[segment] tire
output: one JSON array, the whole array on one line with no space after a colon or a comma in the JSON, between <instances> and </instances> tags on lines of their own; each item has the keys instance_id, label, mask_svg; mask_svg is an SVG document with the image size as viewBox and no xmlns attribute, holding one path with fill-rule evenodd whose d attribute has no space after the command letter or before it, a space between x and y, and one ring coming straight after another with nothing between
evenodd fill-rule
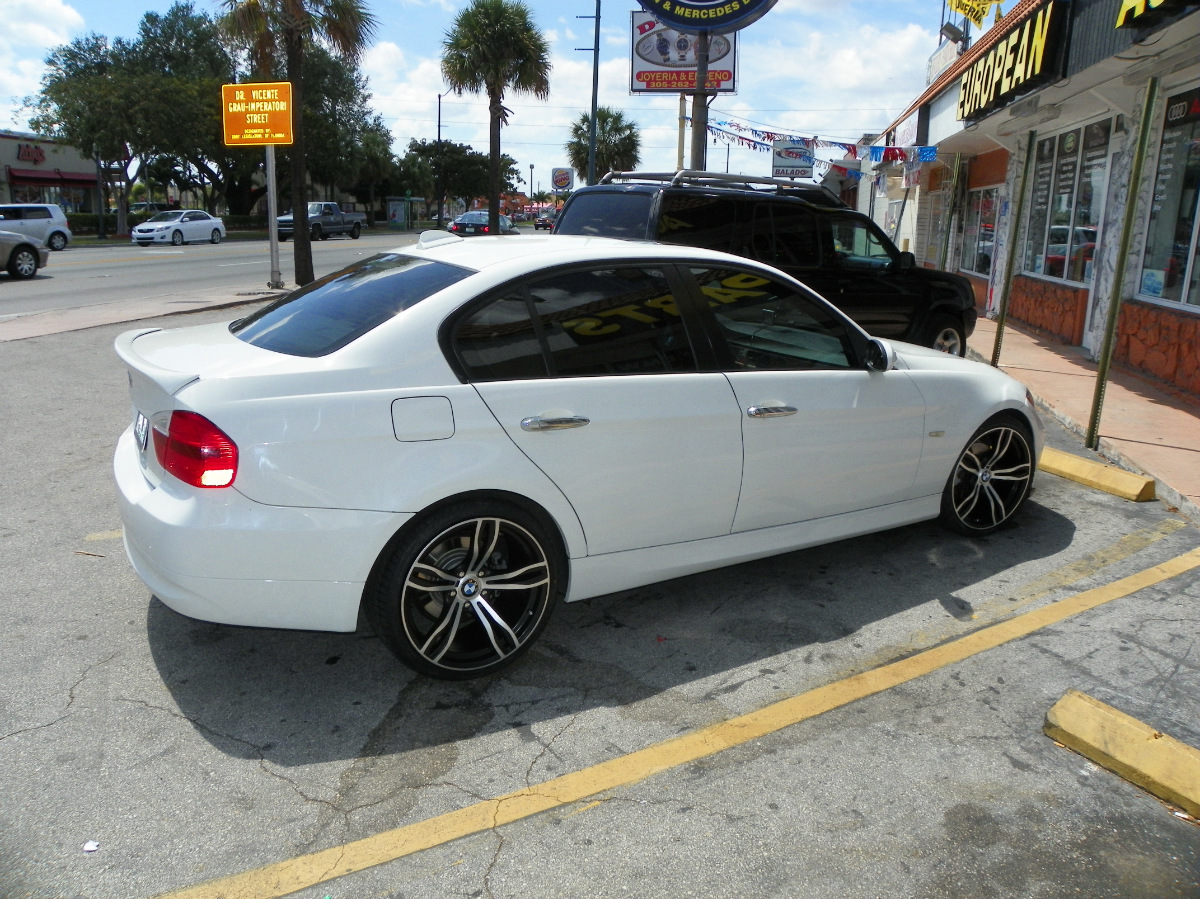
<instances>
[{"instance_id":1,"label":"tire","mask_svg":"<svg viewBox=\"0 0 1200 899\"><path fill-rule=\"evenodd\" d=\"M365 613L375 631L397 658L416 671L439 679L458 680L493 674L514 663L538 637L565 590L567 561L559 542L537 518L521 509L494 499L455 503L434 511L388 547L364 597Z\"/></svg>"},{"instance_id":2,"label":"tire","mask_svg":"<svg viewBox=\"0 0 1200 899\"><path fill-rule=\"evenodd\" d=\"M352 226L350 230L349 235L351 239L355 240L359 239L361 232L360 224L356 222Z\"/></svg>"},{"instance_id":3,"label":"tire","mask_svg":"<svg viewBox=\"0 0 1200 899\"><path fill-rule=\"evenodd\" d=\"M933 315L926 329L926 345L938 350L962 357L966 352L966 335L961 321L953 316L944 313Z\"/></svg>"},{"instance_id":4,"label":"tire","mask_svg":"<svg viewBox=\"0 0 1200 899\"><path fill-rule=\"evenodd\" d=\"M55 232L49 236L47 243L48 247L54 251L60 251L64 250L68 242L66 236L61 232Z\"/></svg>"},{"instance_id":5,"label":"tire","mask_svg":"<svg viewBox=\"0 0 1200 899\"><path fill-rule=\"evenodd\" d=\"M215 245L220 243L222 239L221 233L219 229L213 229L210 236L210 242Z\"/></svg>"},{"instance_id":6,"label":"tire","mask_svg":"<svg viewBox=\"0 0 1200 899\"><path fill-rule=\"evenodd\" d=\"M280 242L286 242L289 238L289 234L278 234L278 238Z\"/></svg>"},{"instance_id":7,"label":"tire","mask_svg":"<svg viewBox=\"0 0 1200 899\"><path fill-rule=\"evenodd\" d=\"M990 534L1006 524L1015 516L1029 494L1035 470L1032 435L1029 426L1015 414L1001 414L982 424L959 454L943 492L940 517L946 526L959 533L974 536Z\"/></svg>"},{"instance_id":8,"label":"tire","mask_svg":"<svg viewBox=\"0 0 1200 899\"><path fill-rule=\"evenodd\" d=\"M315 241L325 239L321 227L318 223L311 226L310 233L310 240Z\"/></svg>"},{"instance_id":9,"label":"tire","mask_svg":"<svg viewBox=\"0 0 1200 899\"><path fill-rule=\"evenodd\" d=\"M183 236L181 231L177 230L172 233L171 242L173 246L180 246L184 244Z\"/></svg>"},{"instance_id":10,"label":"tire","mask_svg":"<svg viewBox=\"0 0 1200 899\"><path fill-rule=\"evenodd\" d=\"M38 255L35 249L28 246L23 245L17 247L11 254L7 269L11 277L15 279L30 279L36 275L38 268Z\"/></svg>"}]
</instances>

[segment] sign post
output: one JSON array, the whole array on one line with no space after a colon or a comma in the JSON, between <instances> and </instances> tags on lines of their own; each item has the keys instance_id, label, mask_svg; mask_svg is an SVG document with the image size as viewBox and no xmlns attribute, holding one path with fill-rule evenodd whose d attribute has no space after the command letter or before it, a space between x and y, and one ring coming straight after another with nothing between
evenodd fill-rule
<instances>
[{"instance_id":1,"label":"sign post","mask_svg":"<svg viewBox=\"0 0 1200 899\"><path fill-rule=\"evenodd\" d=\"M280 269L277 215L275 156L275 144L291 145L292 141L292 107L290 82L222 84L222 110L224 142L227 146L265 146L268 208L268 226L271 275L267 287L281 290L284 286Z\"/></svg>"}]
</instances>

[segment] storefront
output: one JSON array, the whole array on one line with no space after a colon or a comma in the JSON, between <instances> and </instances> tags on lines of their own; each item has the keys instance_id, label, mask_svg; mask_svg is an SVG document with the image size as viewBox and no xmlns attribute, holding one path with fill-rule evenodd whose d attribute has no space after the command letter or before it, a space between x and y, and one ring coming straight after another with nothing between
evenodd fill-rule
<instances>
[{"instance_id":1,"label":"storefront","mask_svg":"<svg viewBox=\"0 0 1200 899\"><path fill-rule=\"evenodd\" d=\"M62 207L68 214L76 212L91 212L95 210L97 182L95 164L74 149L27 133L0 130L0 201L14 203L54 203Z\"/></svg>"},{"instance_id":2,"label":"storefront","mask_svg":"<svg viewBox=\"0 0 1200 899\"><path fill-rule=\"evenodd\" d=\"M1117 360L1200 397L1200 273L1197 204L1200 182L1200 3L1121 0L1021 0L935 81L900 121L919 114L928 122L927 140L937 148L938 161L921 171L918 207L911 226L917 257L925 264L957 269L973 281L982 307L994 313L1004 284L1010 243L1016 241L1008 315L1066 343L1100 351L1114 288L1120 291L1122 307L1118 329ZM1136 186L1128 182L1150 79L1157 79L1158 90L1142 177ZM1123 284L1113 287L1127 204L1136 203ZM1026 178L1025 155L1031 145L1033 153Z\"/></svg>"}]
</instances>

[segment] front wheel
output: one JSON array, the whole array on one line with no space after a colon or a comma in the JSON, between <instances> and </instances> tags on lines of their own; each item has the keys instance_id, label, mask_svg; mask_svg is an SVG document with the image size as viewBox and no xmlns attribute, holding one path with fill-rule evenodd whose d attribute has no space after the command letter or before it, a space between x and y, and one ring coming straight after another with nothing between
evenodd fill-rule
<instances>
[{"instance_id":1,"label":"front wheel","mask_svg":"<svg viewBox=\"0 0 1200 899\"><path fill-rule=\"evenodd\" d=\"M222 235L219 229L213 229L210 236L210 242L215 245L220 243L222 239Z\"/></svg>"},{"instance_id":2,"label":"front wheel","mask_svg":"<svg viewBox=\"0 0 1200 899\"><path fill-rule=\"evenodd\" d=\"M181 231L177 230L172 233L171 242L173 246L181 246L184 242L183 236Z\"/></svg>"},{"instance_id":3,"label":"front wheel","mask_svg":"<svg viewBox=\"0 0 1200 899\"><path fill-rule=\"evenodd\" d=\"M979 428L961 452L944 489L941 507L941 519L950 528L960 533L976 536L990 534L1012 519L1028 496L1035 471L1032 436L1029 427L1013 414L993 417Z\"/></svg>"},{"instance_id":4,"label":"front wheel","mask_svg":"<svg viewBox=\"0 0 1200 899\"><path fill-rule=\"evenodd\" d=\"M361 232L360 224L356 223L352 225L350 230L349 235L351 239L355 240L359 239Z\"/></svg>"},{"instance_id":5,"label":"front wheel","mask_svg":"<svg viewBox=\"0 0 1200 899\"><path fill-rule=\"evenodd\" d=\"M490 674L505 668L526 652L548 621L554 606L565 591L567 560L558 543L537 518L516 507L489 499L452 505L434 512L394 545L364 598L367 618L387 647L412 669L437 678L458 680Z\"/></svg>"},{"instance_id":6,"label":"front wheel","mask_svg":"<svg viewBox=\"0 0 1200 899\"><path fill-rule=\"evenodd\" d=\"M937 350L959 356L965 356L966 350L966 340L965 331L961 322L953 316L945 314L939 314L932 317L927 330L926 344Z\"/></svg>"},{"instance_id":7,"label":"front wheel","mask_svg":"<svg viewBox=\"0 0 1200 899\"><path fill-rule=\"evenodd\" d=\"M38 257L36 251L23 245L15 250L9 260L8 269L9 275L15 279L30 279L36 275L38 268Z\"/></svg>"}]
</instances>

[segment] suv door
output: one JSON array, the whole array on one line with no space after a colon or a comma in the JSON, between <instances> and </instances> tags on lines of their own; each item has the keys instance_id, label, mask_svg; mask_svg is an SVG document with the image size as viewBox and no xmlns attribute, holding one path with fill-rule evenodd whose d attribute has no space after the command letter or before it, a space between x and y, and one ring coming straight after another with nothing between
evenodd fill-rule
<instances>
[{"instance_id":1,"label":"suv door","mask_svg":"<svg viewBox=\"0 0 1200 899\"><path fill-rule=\"evenodd\" d=\"M670 544L729 534L740 489L742 454L739 412L728 380L719 372L700 370L689 327L676 298L677 276L660 266L606 263L563 271L513 286L452 325L450 346L460 366L513 442L555 483L575 509L586 536L589 555Z\"/></svg>"},{"instance_id":2,"label":"suv door","mask_svg":"<svg viewBox=\"0 0 1200 899\"><path fill-rule=\"evenodd\" d=\"M756 271L731 267L689 269L712 314L711 323L721 365L738 400L744 451L742 486L733 528L735 532L812 520L910 500L923 445L925 411L923 397L905 371L871 372L860 364L853 331L843 318L818 299L783 281L774 281Z\"/></svg>"},{"instance_id":3,"label":"suv door","mask_svg":"<svg viewBox=\"0 0 1200 899\"><path fill-rule=\"evenodd\" d=\"M20 234L26 234L26 226L24 222L23 208L19 206L5 206L0 208L0 214L4 217L0 224L0 230L12 232Z\"/></svg>"},{"instance_id":4,"label":"suv door","mask_svg":"<svg viewBox=\"0 0 1200 899\"><path fill-rule=\"evenodd\" d=\"M915 319L926 307L923 282L912 271L902 268L900 252L872 221L855 213L831 212L822 216L828 223L832 261L822 294L872 335L895 339L905 339Z\"/></svg>"}]
</instances>

